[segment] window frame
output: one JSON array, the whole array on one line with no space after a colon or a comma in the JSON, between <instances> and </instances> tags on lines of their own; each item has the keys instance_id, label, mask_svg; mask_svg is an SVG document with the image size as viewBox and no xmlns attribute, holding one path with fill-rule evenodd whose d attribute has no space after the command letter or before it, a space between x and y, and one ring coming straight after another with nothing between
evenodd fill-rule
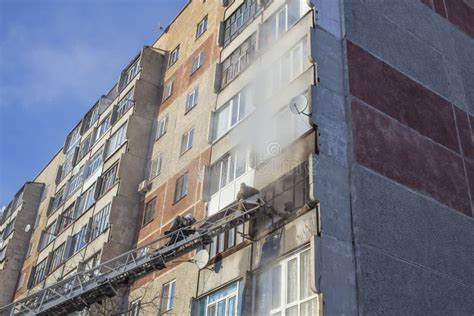
<instances>
[{"instance_id":1,"label":"window frame","mask_svg":"<svg viewBox=\"0 0 474 316\"><path fill-rule=\"evenodd\" d=\"M162 102L164 102L172 96L174 87L174 79L170 79L166 84L164 87Z\"/></svg>"},{"instance_id":2,"label":"window frame","mask_svg":"<svg viewBox=\"0 0 474 316\"><path fill-rule=\"evenodd\" d=\"M197 70L201 68L204 63L205 54L204 49L200 51L193 57L192 61L191 74L192 76Z\"/></svg>"},{"instance_id":3,"label":"window frame","mask_svg":"<svg viewBox=\"0 0 474 316\"><path fill-rule=\"evenodd\" d=\"M255 304L253 307L253 313L257 314L262 310L259 310L259 302L258 294L259 290L266 293L265 289L259 289L259 277L267 273L274 273L273 272L275 268L279 267L280 277L279 275L280 290L277 294L279 298L279 305L276 307L270 306L269 311L270 315L281 313L281 315L285 315L288 309L296 306L298 309L298 314L301 310L301 306L305 303L309 302L314 299L316 299L316 304L319 304L318 295L311 290L310 284L308 284L308 296L304 298L301 298L301 290L303 285L302 280L304 279L301 274L302 270L302 255L305 254L308 256L307 268L309 273L311 266L310 268L311 257L311 251L309 247L305 247L297 252L290 255L279 260L272 265L261 270L256 273L253 281L255 290L253 297ZM296 298L292 301L288 303L288 289L287 285L288 281L288 263L296 259ZM270 302L273 303L272 293L270 293ZM275 280L272 274L270 280ZM265 285L274 288L274 285Z\"/></svg>"},{"instance_id":4,"label":"window frame","mask_svg":"<svg viewBox=\"0 0 474 316\"><path fill-rule=\"evenodd\" d=\"M170 52L169 56L168 67L167 67L168 69L172 67L179 59L180 45L178 45Z\"/></svg>"},{"instance_id":5,"label":"window frame","mask_svg":"<svg viewBox=\"0 0 474 316\"><path fill-rule=\"evenodd\" d=\"M196 39L200 38L207 30L208 22L208 15L207 15L197 24L196 31Z\"/></svg>"},{"instance_id":6,"label":"window frame","mask_svg":"<svg viewBox=\"0 0 474 316\"><path fill-rule=\"evenodd\" d=\"M188 173L184 173L184 174L177 178L176 180L175 187L174 202L175 204L183 199L187 196L188 190L188 185L189 177Z\"/></svg>"},{"instance_id":7,"label":"window frame","mask_svg":"<svg viewBox=\"0 0 474 316\"><path fill-rule=\"evenodd\" d=\"M156 141L166 134L168 124L169 116L167 113L164 117L159 120L158 119L157 130L157 135L155 139L155 141Z\"/></svg>"},{"instance_id":8,"label":"window frame","mask_svg":"<svg viewBox=\"0 0 474 316\"><path fill-rule=\"evenodd\" d=\"M199 92L199 86L197 86L193 88L187 95L185 107L185 114L186 114L190 111L198 104ZM190 100L192 100L192 103L190 103Z\"/></svg>"},{"instance_id":9,"label":"window frame","mask_svg":"<svg viewBox=\"0 0 474 316\"><path fill-rule=\"evenodd\" d=\"M176 288L176 279L174 279L168 282L167 282L162 285L161 299L160 306L160 314L166 313L167 312L173 309L174 305L175 292ZM168 287L167 294L167 296L165 296L165 288Z\"/></svg>"},{"instance_id":10,"label":"window frame","mask_svg":"<svg viewBox=\"0 0 474 316\"><path fill-rule=\"evenodd\" d=\"M155 212L156 214L157 201L157 197L154 197L154 198L146 203L145 208L143 215L142 226L143 227L147 225L154 220Z\"/></svg>"},{"instance_id":11,"label":"window frame","mask_svg":"<svg viewBox=\"0 0 474 316\"><path fill-rule=\"evenodd\" d=\"M128 122L126 122L120 126L110 137L107 141L107 143L105 147L105 159L106 159L113 155L127 140L127 138Z\"/></svg>"},{"instance_id":12,"label":"window frame","mask_svg":"<svg viewBox=\"0 0 474 316\"><path fill-rule=\"evenodd\" d=\"M100 189L98 195L98 197L102 197L105 193L117 183L119 179L118 176L118 169L119 163L117 162L105 171L101 177L102 181L100 185Z\"/></svg>"},{"instance_id":13,"label":"window frame","mask_svg":"<svg viewBox=\"0 0 474 316\"><path fill-rule=\"evenodd\" d=\"M184 154L191 149L192 149L194 141L194 127L191 127L186 133L182 135L181 140L180 155L182 155Z\"/></svg>"}]
</instances>

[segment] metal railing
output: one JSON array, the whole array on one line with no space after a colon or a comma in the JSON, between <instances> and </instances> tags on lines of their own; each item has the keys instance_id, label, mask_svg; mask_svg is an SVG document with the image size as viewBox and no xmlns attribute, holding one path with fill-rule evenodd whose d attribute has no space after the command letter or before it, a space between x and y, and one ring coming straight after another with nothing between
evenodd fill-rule
<instances>
[{"instance_id":1,"label":"metal railing","mask_svg":"<svg viewBox=\"0 0 474 316\"><path fill-rule=\"evenodd\" d=\"M249 221L258 209L264 206L263 200L254 197L243 201L236 202L213 216L194 224L163 236L145 245L122 254L89 270L78 273L43 289L22 299L0 308L0 315L61 315L81 310L103 299L117 295L117 290L127 285L152 271L164 269L167 263L181 256L206 245L212 243L212 237L216 236L223 232Z\"/></svg>"}]
</instances>

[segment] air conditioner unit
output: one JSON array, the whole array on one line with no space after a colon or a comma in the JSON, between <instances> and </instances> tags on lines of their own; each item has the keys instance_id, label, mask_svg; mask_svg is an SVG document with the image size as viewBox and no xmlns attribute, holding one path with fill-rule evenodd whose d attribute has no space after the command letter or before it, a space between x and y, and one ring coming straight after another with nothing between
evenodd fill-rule
<instances>
[{"instance_id":1,"label":"air conditioner unit","mask_svg":"<svg viewBox=\"0 0 474 316\"><path fill-rule=\"evenodd\" d=\"M145 180L141 182L138 187L138 192L143 193L145 193L149 191L150 187L150 183L146 180Z\"/></svg>"}]
</instances>

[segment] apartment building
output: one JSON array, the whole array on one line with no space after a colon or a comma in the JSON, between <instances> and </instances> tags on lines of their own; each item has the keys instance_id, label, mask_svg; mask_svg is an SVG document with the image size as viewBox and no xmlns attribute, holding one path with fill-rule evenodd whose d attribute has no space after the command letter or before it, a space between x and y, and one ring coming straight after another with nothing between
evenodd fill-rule
<instances>
[{"instance_id":1,"label":"apartment building","mask_svg":"<svg viewBox=\"0 0 474 316\"><path fill-rule=\"evenodd\" d=\"M80 271L86 270L100 263L116 256L130 249L134 244L140 197L137 188L145 175L148 151L148 141L153 125L153 119L159 94L157 73L160 73L164 58L163 53L150 47L144 47L123 71L117 83L107 94L102 96L71 131L67 136L63 148L35 180L41 183L44 188L41 200L28 220L34 227L27 257L23 264L22 281L18 283L15 297L20 298L42 289Z\"/></svg>"},{"instance_id":2,"label":"apartment building","mask_svg":"<svg viewBox=\"0 0 474 316\"><path fill-rule=\"evenodd\" d=\"M211 236L213 241L199 244L192 252L156 265L140 275L119 274L125 292L121 305L102 296L99 303L77 314L174 315L246 315L473 314L474 221L473 92L471 83L474 79L474 6L470 0L373 1L361 0L189 0L155 43L144 48L123 72L117 85L99 101L68 135L63 148L32 182L44 184L35 221L31 217L31 247L15 280L17 302L44 287L98 265L131 248L136 248L126 256L132 265L166 246L164 237L177 216L192 215L199 223L219 222L236 201L243 183L259 191L260 206L251 219ZM92 270L92 279L107 280L107 263L101 269ZM0 226L4 233L11 220L8 214ZM195 259L197 251L209 260Z\"/></svg>"},{"instance_id":3,"label":"apartment building","mask_svg":"<svg viewBox=\"0 0 474 316\"><path fill-rule=\"evenodd\" d=\"M180 260L135 282L130 289L130 308L144 315L160 313L182 315L226 315L282 313L288 315L315 315L319 309L318 296L310 287L310 240L318 232L316 202L311 199L308 167L315 144L315 133L309 118L312 109L309 105L299 114L292 114L288 105L293 97L300 96L310 104L312 89L316 81L316 66L310 55L310 36L314 23L314 12L306 1L262 1L248 0L229 3L191 1L154 46L171 52L164 78L164 92L158 116L157 139L153 146L152 169L148 179L150 187L145 196L141 226L136 246L144 245L166 232L176 216L190 214L199 220L216 217L235 201L242 182L259 190L272 211L258 216L255 220L216 236L207 248L210 258L209 266L201 271L194 264ZM202 69L195 70L195 62L204 56ZM202 33L203 19L207 19L207 29ZM182 23L188 25L192 21L192 25L183 32ZM175 59L176 46L181 56ZM273 286L276 291L268 293Z\"/></svg>"},{"instance_id":4,"label":"apartment building","mask_svg":"<svg viewBox=\"0 0 474 316\"><path fill-rule=\"evenodd\" d=\"M42 195L43 189L43 183L27 182L20 190L4 210L2 216L0 224L0 282L2 289L0 292L0 304L4 305L12 301L16 288L25 282L25 276L21 272L22 266L26 256L28 256L31 250L29 246L30 239L33 228L39 203L45 197Z\"/></svg>"}]
</instances>

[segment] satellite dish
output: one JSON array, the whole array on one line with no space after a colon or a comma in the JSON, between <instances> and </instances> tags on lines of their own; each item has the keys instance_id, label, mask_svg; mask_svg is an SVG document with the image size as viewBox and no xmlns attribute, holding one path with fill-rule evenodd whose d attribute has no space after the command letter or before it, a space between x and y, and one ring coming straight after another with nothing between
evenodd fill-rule
<instances>
[{"instance_id":1,"label":"satellite dish","mask_svg":"<svg viewBox=\"0 0 474 316\"><path fill-rule=\"evenodd\" d=\"M191 261L196 264L196 266L200 269L202 269L207 266L208 262L209 262L210 256L208 251L204 249L198 251L195 255Z\"/></svg>"},{"instance_id":2,"label":"satellite dish","mask_svg":"<svg viewBox=\"0 0 474 316\"><path fill-rule=\"evenodd\" d=\"M306 109L308 105L308 101L306 97L303 95L298 95L291 100L289 104L290 110L293 114L304 114L304 112Z\"/></svg>"},{"instance_id":3,"label":"satellite dish","mask_svg":"<svg viewBox=\"0 0 474 316\"><path fill-rule=\"evenodd\" d=\"M27 233L31 230L31 225L29 224L28 223L25 227L24 231Z\"/></svg>"}]
</instances>

